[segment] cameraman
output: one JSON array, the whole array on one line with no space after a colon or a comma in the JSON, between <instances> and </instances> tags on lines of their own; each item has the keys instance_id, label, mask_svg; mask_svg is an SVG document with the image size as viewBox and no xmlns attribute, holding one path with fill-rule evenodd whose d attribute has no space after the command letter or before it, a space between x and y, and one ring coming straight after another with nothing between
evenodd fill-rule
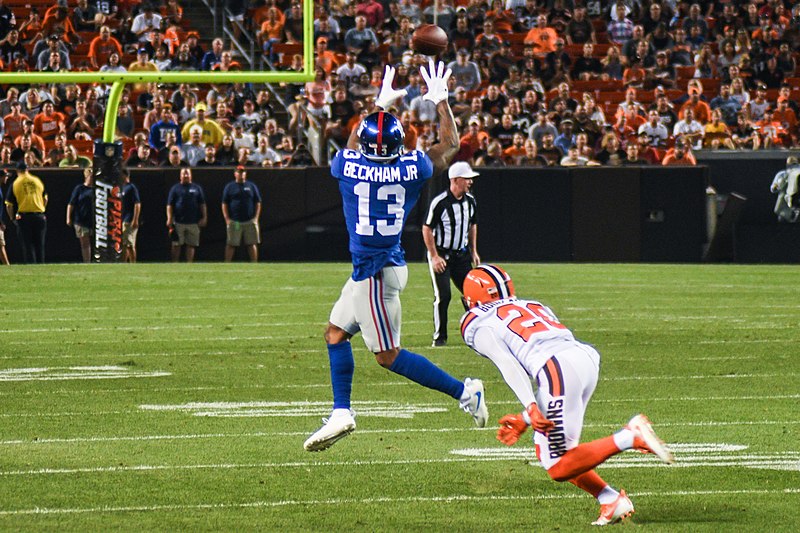
<instances>
[{"instance_id":1,"label":"cameraman","mask_svg":"<svg viewBox=\"0 0 800 533\"><path fill-rule=\"evenodd\" d=\"M800 214L800 208L794 207L793 202L793 197L798 191L798 176L800 176L800 167L797 156L789 156L786 162L786 169L778 172L774 178L770 188L771 192L779 194L774 208L774 212L777 216L779 222L788 222L793 223L797 221Z\"/></svg>"}]
</instances>

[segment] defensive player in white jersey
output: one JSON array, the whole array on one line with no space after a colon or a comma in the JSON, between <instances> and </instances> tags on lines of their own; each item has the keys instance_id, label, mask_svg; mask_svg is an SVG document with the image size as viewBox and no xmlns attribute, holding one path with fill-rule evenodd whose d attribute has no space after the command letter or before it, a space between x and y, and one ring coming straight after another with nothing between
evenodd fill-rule
<instances>
[{"instance_id":1,"label":"defensive player in white jersey","mask_svg":"<svg viewBox=\"0 0 800 533\"><path fill-rule=\"evenodd\" d=\"M522 413L501 418L497 438L507 445L513 445L530 425L535 431L533 440L538 458L552 479L559 482L568 481L593 495L601 505L600 517L592 524L604 525L620 521L635 510L624 490L620 492L609 486L593 469L610 457L625 450L634 449L655 454L666 463L674 462L672 454L654 432L647 418L642 414L635 415L625 427L610 436L587 443L579 443L585 410L598 381L600 355L593 347L576 340L571 331L562 325L550 309L537 301L516 299L511 277L498 266L483 264L470 271L464 282L465 306L469 309L460 322L462 335L467 345L494 363L525 409ZM535 392L531 380L537 381Z\"/></svg>"},{"instance_id":2,"label":"defensive player in white jersey","mask_svg":"<svg viewBox=\"0 0 800 533\"><path fill-rule=\"evenodd\" d=\"M429 70L420 69L428 88L425 98L437 105L440 141L426 153L419 151L404 152L404 132L400 121L385 110L406 92L393 89L394 69L387 66L380 94L376 101L377 111L365 117L349 138L347 149L338 151L331 164L331 173L338 180L349 237L353 271L331 313L325 336L328 350L333 396L332 414L319 429L304 442L306 451L323 451L356 428L351 401L354 361L350 338L360 331L368 349L373 352L380 365L421 385L444 393L459 401L462 408L472 415L477 425L483 427L488 416L482 382L468 378L462 383L420 355L400 348L401 318L400 294L406 284L408 274L400 239L406 218L418 199L424 184L435 173L445 171L459 147L459 138L453 115L448 103L447 81L451 73L441 63L430 61Z\"/></svg>"}]
</instances>

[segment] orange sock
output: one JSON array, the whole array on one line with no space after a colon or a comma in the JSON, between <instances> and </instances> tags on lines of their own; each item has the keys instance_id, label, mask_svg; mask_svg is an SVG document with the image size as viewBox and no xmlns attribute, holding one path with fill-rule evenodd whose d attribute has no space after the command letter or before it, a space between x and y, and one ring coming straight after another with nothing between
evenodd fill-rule
<instances>
[{"instance_id":1,"label":"orange sock","mask_svg":"<svg viewBox=\"0 0 800 533\"><path fill-rule=\"evenodd\" d=\"M597 498L601 491L608 485L594 470L590 470L580 475L569 480L569 482Z\"/></svg>"},{"instance_id":2,"label":"orange sock","mask_svg":"<svg viewBox=\"0 0 800 533\"><path fill-rule=\"evenodd\" d=\"M566 452L555 465L548 470L548 473L552 479L560 482L567 481L589 471L609 458L621 451L615 443L613 436L608 436L597 440L582 444Z\"/></svg>"}]
</instances>

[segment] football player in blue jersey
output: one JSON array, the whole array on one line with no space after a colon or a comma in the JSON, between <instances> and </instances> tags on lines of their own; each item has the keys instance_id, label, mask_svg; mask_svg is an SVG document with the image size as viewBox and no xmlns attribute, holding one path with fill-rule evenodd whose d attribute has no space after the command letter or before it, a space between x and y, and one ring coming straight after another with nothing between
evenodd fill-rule
<instances>
[{"instance_id":1,"label":"football player in blue jersey","mask_svg":"<svg viewBox=\"0 0 800 533\"><path fill-rule=\"evenodd\" d=\"M435 103L439 119L440 141L426 153L416 150L404 152L404 129L397 118L385 110L407 91L393 89L394 69L387 65L381 90L376 101L377 110L364 118L351 134L347 147L336 154L331 164L332 175L338 180L349 237L353 270L331 312L325 335L328 350L333 394L333 411L323 426L304 442L306 451L323 451L355 430L356 424L350 401L354 368L354 360L350 340L358 331L381 366L424 386L444 393L459 401L462 408L472 416L479 427L485 426L488 417L482 381L475 379L457 380L424 357L400 347L401 317L400 293L406 285L408 273L401 242L401 235L407 216L417 201L426 181L447 168L459 147L459 136L448 100L447 81L451 74L440 61L437 66L431 59L428 69L419 69L428 89L424 98Z\"/></svg>"}]
</instances>

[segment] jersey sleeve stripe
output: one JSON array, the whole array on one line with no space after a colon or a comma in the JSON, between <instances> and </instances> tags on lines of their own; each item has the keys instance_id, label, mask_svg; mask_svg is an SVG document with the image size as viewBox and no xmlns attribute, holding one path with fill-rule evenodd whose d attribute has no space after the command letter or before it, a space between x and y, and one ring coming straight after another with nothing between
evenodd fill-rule
<instances>
[{"instance_id":1,"label":"jersey sleeve stripe","mask_svg":"<svg viewBox=\"0 0 800 533\"><path fill-rule=\"evenodd\" d=\"M477 315L469 311L465 316L462 321L461 328L461 332L463 338L467 328L472 321L477 318Z\"/></svg>"}]
</instances>

